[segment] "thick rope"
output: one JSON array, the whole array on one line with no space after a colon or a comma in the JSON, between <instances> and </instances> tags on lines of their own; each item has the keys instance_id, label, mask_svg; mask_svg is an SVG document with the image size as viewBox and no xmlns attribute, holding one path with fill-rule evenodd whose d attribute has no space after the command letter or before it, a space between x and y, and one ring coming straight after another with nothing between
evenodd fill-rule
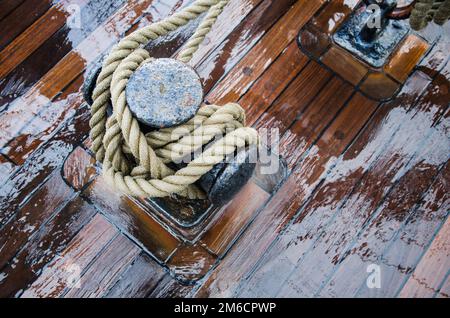
<instances>
[{"instance_id":1,"label":"thick rope","mask_svg":"<svg viewBox=\"0 0 450 318\"><path fill-rule=\"evenodd\" d=\"M162 197L175 193L192 198L204 198L205 194L193 184L215 165L244 146L257 143L257 134L254 129L245 127L245 112L238 104L230 103L221 107L214 105L203 105L192 119L178 127L165 128L145 134L141 131L137 120L133 115L126 102L125 89L129 78L138 67L145 63L151 63L152 59L147 51L141 48L149 42L177 29L206 12L205 16L192 36L187 42L178 55L179 60L186 63L190 60L229 0L196 0L193 4L165 19L135 31L121 40L111 52L104 62L92 95L93 101L90 120L92 147L98 161L102 162L105 179L121 192L140 197ZM183 168L174 172L165 164L180 161L190 154L200 153ZM108 119L106 109L112 104L113 112ZM203 146L211 142L211 146L202 152ZM222 136L218 141L213 140L218 136Z\"/></svg>"},{"instance_id":2,"label":"thick rope","mask_svg":"<svg viewBox=\"0 0 450 318\"><path fill-rule=\"evenodd\" d=\"M410 23L411 27L415 30L420 30L426 27L430 21L434 21L437 25L442 25L449 19L450 15L450 0L418 0L415 4L410 16Z\"/></svg>"}]
</instances>

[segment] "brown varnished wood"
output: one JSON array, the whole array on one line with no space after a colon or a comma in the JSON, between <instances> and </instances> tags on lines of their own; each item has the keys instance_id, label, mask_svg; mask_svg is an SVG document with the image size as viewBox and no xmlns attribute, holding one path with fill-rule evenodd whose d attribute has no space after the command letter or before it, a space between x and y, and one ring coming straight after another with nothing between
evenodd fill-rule
<instances>
[{"instance_id":1,"label":"brown varnished wood","mask_svg":"<svg viewBox=\"0 0 450 318\"><path fill-rule=\"evenodd\" d=\"M74 146L80 142L79 138L86 138L88 131L88 122L89 118L87 110L87 105L76 110L75 115L53 136L52 140L35 152L33 154L27 162L23 164L17 172L8 178L0 189L1 193L0 200L0 221L1 227L10 219L17 209L25 203L29 198L43 183L54 170L61 167L65 158L74 148Z\"/></svg>"},{"instance_id":2,"label":"brown varnished wood","mask_svg":"<svg viewBox=\"0 0 450 318\"><path fill-rule=\"evenodd\" d=\"M5 109L11 101L22 95L33 85L62 58L75 47L89 34L93 31L123 4L124 0L117 1L107 4L103 1L97 0L92 0L81 3L79 7L80 25L71 25L75 22L66 23L65 18L61 20L62 26L55 33L50 35L35 51L28 52L29 55L23 61L19 60L12 60L11 64L14 69L6 76L0 84L0 109ZM25 41L34 41L33 37ZM78 3L71 3L72 7Z\"/></svg>"},{"instance_id":3,"label":"brown varnished wood","mask_svg":"<svg viewBox=\"0 0 450 318\"><path fill-rule=\"evenodd\" d=\"M0 3L0 20L1 20L7 16L15 9L22 4L25 0L5 0Z\"/></svg>"},{"instance_id":4,"label":"brown varnished wood","mask_svg":"<svg viewBox=\"0 0 450 318\"><path fill-rule=\"evenodd\" d=\"M209 102L222 104L228 102L235 101L241 95L248 91L252 84L267 68L270 64L295 37L298 29L309 19L312 14L320 8L322 1L304 1L300 0L293 5L283 18L266 34L262 40L258 42L255 46L233 69L214 89L206 98Z\"/></svg>"},{"instance_id":5,"label":"brown varnished wood","mask_svg":"<svg viewBox=\"0 0 450 318\"><path fill-rule=\"evenodd\" d=\"M204 235L201 240L214 254L221 256L226 252L230 245L254 215L260 207L262 207L269 198L269 193L268 193L252 182L250 182L239 193L225 210L220 219L216 220L208 231Z\"/></svg>"},{"instance_id":6,"label":"brown varnished wood","mask_svg":"<svg viewBox=\"0 0 450 318\"><path fill-rule=\"evenodd\" d=\"M78 191L83 190L90 182L94 180L98 173L98 165L94 157L89 154L86 150L79 146L67 157L64 163L62 170L62 175L65 181L73 188Z\"/></svg>"},{"instance_id":7,"label":"brown varnished wood","mask_svg":"<svg viewBox=\"0 0 450 318\"><path fill-rule=\"evenodd\" d=\"M429 28L421 35L427 40L439 40L422 60L427 44L413 34L406 41L415 49L407 50L403 47L394 54L383 78L365 72L351 56L331 52L319 63L311 60L297 48L296 39L299 29L306 25L332 32L359 1L231 0L190 63L202 76L208 101L216 103L239 102L247 112L247 122L262 133L267 129L281 137L279 152L288 161L288 178L274 194L255 178L211 222L193 245L184 241L154 217L147 202L118 194L106 184L89 150L88 130L89 108L84 104L80 90L86 69L124 35L172 13L190 0L110 2L78 0L90 26L71 30L64 10L70 2L62 1L43 12L38 8L29 11L26 18L5 33L8 44L0 53L10 57L1 63L0 92L0 296L108 297L297 296L424 296L449 297L447 241L448 195L448 43L438 39L436 28ZM191 32L183 29L158 44L148 45L155 57L175 55ZM378 96L390 95L406 79L406 84L395 100L381 105L360 94L343 77ZM74 260L81 266L81 290L67 287L65 267ZM366 266L377 263L382 270L382 289L368 289ZM0 4L10 12L0 22L18 18L9 0ZM406 75L419 61L416 70L407 80ZM32 29L41 31L35 38L31 36ZM50 22L50 13L60 11Z\"/></svg>"},{"instance_id":8,"label":"brown varnished wood","mask_svg":"<svg viewBox=\"0 0 450 318\"><path fill-rule=\"evenodd\" d=\"M139 253L140 249L131 241L123 235L118 235L110 242L89 267L85 273L80 276L80 288L71 288L69 286L64 294L64 298L91 298L104 296L120 276L125 269L135 260Z\"/></svg>"},{"instance_id":9,"label":"brown varnished wood","mask_svg":"<svg viewBox=\"0 0 450 318\"><path fill-rule=\"evenodd\" d=\"M251 89L244 96L239 99L239 104L246 109L246 116L247 124L253 125L258 118L268 109L275 100L305 66L309 60L298 49L296 42L291 42L289 45L271 65L267 71L254 83Z\"/></svg>"},{"instance_id":10,"label":"brown varnished wood","mask_svg":"<svg viewBox=\"0 0 450 318\"><path fill-rule=\"evenodd\" d=\"M68 14L65 10L65 6L70 5L64 1L59 5L53 6L35 22L4 48L0 51L0 63L1 67L0 76L2 78L10 73L13 69L33 52L65 23ZM80 2L75 2L76 5L81 5L85 3L85 0L77 0ZM51 4L51 1L35 1L44 4ZM26 2L20 7L24 7L24 10L30 11L29 6L25 7ZM34 0L28 0L27 2L33 1ZM14 26L13 23L8 25Z\"/></svg>"},{"instance_id":11,"label":"brown varnished wood","mask_svg":"<svg viewBox=\"0 0 450 318\"><path fill-rule=\"evenodd\" d=\"M67 280L67 267L74 263L76 259L76 264L79 268L82 274L92 261L108 244L112 240L119 235L117 229L110 224L103 216L97 214L77 235L61 253L59 257L55 258L44 270L37 280L33 282L29 288L25 290L21 297L25 298L34 297L60 297L65 293Z\"/></svg>"},{"instance_id":12,"label":"brown varnished wood","mask_svg":"<svg viewBox=\"0 0 450 318\"><path fill-rule=\"evenodd\" d=\"M144 298L160 283L166 273L163 268L146 254L142 252L126 270L121 276L121 277L108 292L105 296L109 298L132 297Z\"/></svg>"},{"instance_id":13,"label":"brown varnished wood","mask_svg":"<svg viewBox=\"0 0 450 318\"><path fill-rule=\"evenodd\" d=\"M134 199L116 192L104 181L102 177L97 177L83 192L83 196L93 203L99 210L104 212L108 217L113 222L123 230L143 241L137 243L146 246L147 251L162 262L166 261L180 244L179 240L169 233L140 207L138 202Z\"/></svg>"},{"instance_id":14,"label":"brown varnished wood","mask_svg":"<svg viewBox=\"0 0 450 318\"><path fill-rule=\"evenodd\" d=\"M48 0L26 0L21 3L17 1L20 4L2 20L0 22L0 28L2 31L2 35L0 38L0 51L13 40L35 21L45 14L48 9L52 7L52 1ZM9 8L13 7L12 1L6 1L5 8L0 8L2 15L4 9L6 13Z\"/></svg>"},{"instance_id":15,"label":"brown varnished wood","mask_svg":"<svg viewBox=\"0 0 450 318\"><path fill-rule=\"evenodd\" d=\"M212 254L199 243L192 244L181 244L166 263L168 267L177 279L188 284L196 281L206 275L215 264L217 260L217 256Z\"/></svg>"},{"instance_id":16,"label":"brown varnished wood","mask_svg":"<svg viewBox=\"0 0 450 318\"><path fill-rule=\"evenodd\" d=\"M82 229L86 231L90 229L84 227L92 218L96 212L94 208L78 197L69 203L63 208L51 219L46 224L37 234L32 236L27 243L14 258L5 267L1 269L1 274L8 278L0 282L1 289L0 290L1 297L17 297L21 295L25 289L33 283L43 272L44 267L48 264L64 250L75 235ZM49 280L53 277L52 273L48 273ZM101 229L97 227L95 231Z\"/></svg>"},{"instance_id":17,"label":"brown varnished wood","mask_svg":"<svg viewBox=\"0 0 450 318\"><path fill-rule=\"evenodd\" d=\"M276 237L278 233L286 223L295 213L303 197L306 185L299 187L304 181L299 184L298 171L295 171L282 186L277 193L262 210L255 220L228 253L226 258L219 264L217 268L202 287L197 293L198 296L207 296L222 295L222 293L227 293L227 295L234 295L237 291L239 284L233 283L239 280L250 271L260 257ZM344 105L346 101L345 96L336 95L328 101L328 107L333 108L337 110ZM312 144L317 135L312 136L313 140L305 140L304 142ZM283 138L293 139L286 132L281 141L283 144ZM306 175L309 175L311 167L306 168ZM309 120L309 118L302 117L298 120ZM309 107L314 107L314 103ZM305 167L302 162L301 167ZM322 105L317 104L318 108ZM248 257L251 253L252 257Z\"/></svg>"},{"instance_id":18,"label":"brown varnished wood","mask_svg":"<svg viewBox=\"0 0 450 318\"><path fill-rule=\"evenodd\" d=\"M64 183L58 171L55 171L50 178L37 192L16 214L16 218L11 219L0 231L0 242L1 246L0 251L0 268L3 268L28 241L33 234L37 232L42 225L56 212L60 210L74 195L73 191ZM44 208L37 212L34 211L36 206L43 206Z\"/></svg>"},{"instance_id":19,"label":"brown varnished wood","mask_svg":"<svg viewBox=\"0 0 450 318\"><path fill-rule=\"evenodd\" d=\"M264 12L267 21L271 21L271 18L267 17L268 13L287 6L291 2L282 1L278 1L277 6L274 7L274 1L252 0L230 0L225 8L212 27L210 34L206 35L205 39L188 63L193 66L199 65L201 61L210 55L215 50L217 50L217 43L223 44L223 41L228 38L228 42L231 40L230 35L230 29L235 34L233 38L235 42L238 40L238 32L244 30L244 22L248 23L249 20L253 20L255 16L260 12ZM275 17L284 13L281 11L273 15ZM265 25L264 20L260 20L260 25ZM264 10L265 6L272 10Z\"/></svg>"},{"instance_id":20,"label":"brown varnished wood","mask_svg":"<svg viewBox=\"0 0 450 318\"><path fill-rule=\"evenodd\" d=\"M154 13L154 18L159 18L158 7L152 6L151 4L138 1L132 1L109 17L103 25L99 27L87 37L73 50L66 55L30 89L21 97L17 99L11 104L6 112L0 118L0 126L4 129L4 133L0 138L0 145L4 145L11 138L15 137L22 127L36 116L42 109L46 107L51 100L77 77L82 73L85 68L86 64L94 62L97 57L108 49L119 40L121 34L125 34L129 27L138 21L140 16L146 9L151 8ZM110 37L105 37L106 29L110 32L115 31ZM22 124L17 123L17 118L22 118ZM164 7L163 13L168 10L165 5L159 4ZM44 130L47 126L43 123Z\"/></svg>"}]
</instances>

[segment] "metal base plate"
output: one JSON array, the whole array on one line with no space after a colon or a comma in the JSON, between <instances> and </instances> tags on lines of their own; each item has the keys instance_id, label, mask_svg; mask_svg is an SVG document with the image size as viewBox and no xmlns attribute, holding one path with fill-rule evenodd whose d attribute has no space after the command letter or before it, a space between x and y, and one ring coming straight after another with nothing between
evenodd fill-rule
<instances>
[{"instance_id":1,"label":"metal base plate","mask_svg":"<svg viewBox=\"0 0 450 318\"><path fill-rule=\"evenodd\" d=\"M403 38L408 34L410 29L407 20L389 20L387 25L378 38L372 42L366 42L362 41L359 34L363 26L373 12L366 10L366 7L363 3L340 27L333 36L335 43L347 50L375 68L379 68L385 65L389 57Z\"/></svg>"},{"instance_id":2,"label":"metal base plate","mask_svg":"<svg viewBox=\"0 0 450 318\"><path fill-rule=\"evenodd\" d=\"M215 206L207 200L191 200L175 196L167 198L150 198L145 200L150 208L151 207L153 214L160 222L187 241L194 242L199 235L210 223L211 219L218 217L218 213L223 210L223 206ZM250 181L254 183L270 194L274 192L287 175L287 167L285 161L277 155L269 151L265 156L265 160L268 164L258 162ZM271 172L266 166L273 165L274 161L278 163L278 168Z\"/></svg>"}]
</instances>

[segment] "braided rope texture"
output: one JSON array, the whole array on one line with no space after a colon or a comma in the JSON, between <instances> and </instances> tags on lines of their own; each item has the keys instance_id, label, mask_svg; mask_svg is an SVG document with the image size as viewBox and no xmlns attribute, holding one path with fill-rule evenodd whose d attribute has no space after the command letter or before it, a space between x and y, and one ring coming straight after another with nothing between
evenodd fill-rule
<instances>
[{"instance_id":1,"label":"braided rope texture","mask_svg":"<svg viewBox=\"0 0 450 318\"><path fill-rule=\"evenodd\" d=\"M205 198L205 194L194 184L200 177L212 169L214 165L220 162L240 148L258 142L257 132L253 129L245 126L245 112L238 104L230 103L220 107L216 105L202 105L193 119L176 127L164 128L145 134L141 131L137 120L131 112L126 102L125 89L129 78L138 67L144 63L151 63L152 59L147 51L142 48L149 42L173 31L206 12L206 14L194 33L181 50L177 58L186 63L190 60L229 0L196 0L193 4L165 19L135 31L121 40L104 61L92 94L93 102L91 107L90 136L96 159L103 164L103 174L107 182L119 191L135 196L144 197L163 197L175 193L192 199ZM167 166L168 163L177 161L196 151L201 153L183 168L174 171ZM107 108L112 105L113 113L107 118ZM202 152L203 146L212 141L212 145ZM223 137L215 141L218 135Z\"/></svg>"},{"instance_id":2,"label":"braided rope texture","mask_svg":"<svg viewBox=\"0 0 450 318\"><path fill-rule=\"evenodd\" d=\"M426 27L429 22L433 21L439 25L443 25L450 17L450 0L418 0L415 4L410 17L410 23L411 27L415 30L420 30Z\"/></svg>"}]
</instances>

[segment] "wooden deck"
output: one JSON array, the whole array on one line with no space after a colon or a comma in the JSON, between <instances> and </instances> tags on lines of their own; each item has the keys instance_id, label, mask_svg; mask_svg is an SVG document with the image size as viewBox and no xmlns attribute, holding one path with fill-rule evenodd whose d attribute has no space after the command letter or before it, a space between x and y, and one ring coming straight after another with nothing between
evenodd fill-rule
<instances>
[{"instance_id":1,"label":"wooden deck","mask_svg":"<svg viewBox=\"0 0 450 318\"><path fill-rule=\"evenodd\" d=\"M441 31L441 37L415 67L402 60L396 70L410 68L411 73L395 98L386 102L373 101L347 80L339 59L329 58L326 66L307 57L298 47L297 38L300 29L330 5L338 10L357 1L293 0L231 0L191 62L203 80L207 100L214 103L238 102L246 109L248 123L259 129L279 128L280 134L280 153L287 160L289 175L276 193L270 194L256 184L249 183L194 245L188 245L147 215L145 202L114 193L103 181L89 150L88 128L89 108L83 101L81 90L86 68L109 50L123 35L168 15L191 1L185 0L58 0L2 0L0 4L0 265L0 297L412 297L450 297L450 161L449 22ZM183 42L186 34L180 33L163 48L154 48L154 56L171 56ZM368 265L380 266L381 288L367 288ZM145 227L122 223L117 216L130 210ZM80 286L67 286L67 272L81 274ZM144 230L145 250L130 237ZM80 24L71 15L74 7L81 9Z\"/></svg>"}]
</instances>

